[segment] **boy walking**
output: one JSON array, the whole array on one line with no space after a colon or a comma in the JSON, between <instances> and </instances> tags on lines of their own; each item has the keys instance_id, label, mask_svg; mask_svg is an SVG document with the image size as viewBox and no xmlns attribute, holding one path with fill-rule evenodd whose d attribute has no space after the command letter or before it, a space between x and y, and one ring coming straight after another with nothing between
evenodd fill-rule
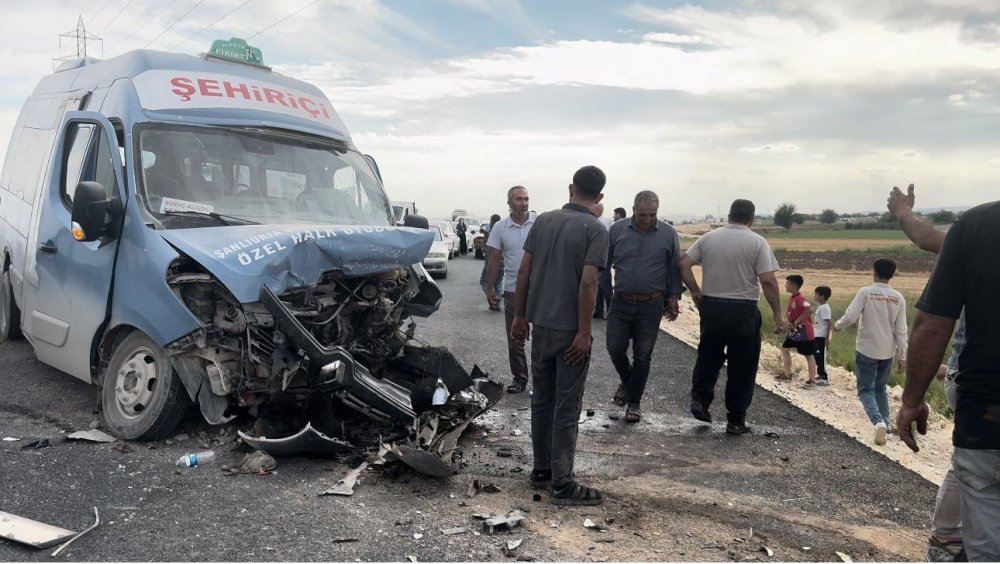
<instances>
[{"instance_id":1,"label":"boy walking","mask_svg":"<svg viewBox=\"0 0 1000 564\"><path fill-rule=\"evenodd\" d=\"M817 286L814 292L814 300L820 305L816 310L816 320L814 325L815 343L815 362L817 369L817 386L829 386L829 380L826 368L826 353L830 343L830 329L832 318L832 311L827 302L833 294L828 286Z\"/></svg>"},{"instance_id":2,"label":"boy walking","mask_svg":"<svg viewBox=\"0 0 1000 564\"><path fill-rule=\"evenodd\" d=\"M786 380L792 380L791 367L791 349L796 349L798 353L806 358L808 369L808 378L802 387L809 388L816 384L816 370L814 330L812 324L812 307L800 292L805 280L801 275L788 275L786 279L785 289L790 294L786 310L786 318L788 322L788 333L782 346L783 368L783 374L777 379Z\"/></svg>"},{"instance_id":3,"label":"boy walking","mask_svg":"<svg viewBox=\"0 0 1000 564\"><path fill-rule=\"evenodd\" d=\"M837 331L858 322L855 362L855 372L857 380L857 394L868 417L875 426L874 444L881 446L886 444L886 433L891 422L889 401L886 389L895 355L899 352L899 368L904 371L907 346L906 302L902 294L890 287L889 282L896 272L896 264L888 259L878 259L873 263L874 284L860 289L841 319L834 324L833 329Z\"/></svg>"},{"instance_id":4,"label":"boy walking","mask_svg":"<svg viewBox=\"0 0 1000 564\"><path fill-rule=\"evenodd\" d=\"M576 482L573 470L578 428L592 344L591 324L597 296L598 274L606 266L609 242L607 229L591 214L591 207L602 199L606 177L598 167L586 166L576 172L569 187L569 202L560 209L539 215L526 239L515 292L516 309L511 331L513 337L522 343L529 337L529 321L534 327L531 356L533 384L531 432L534 467L529 479L534 488L551 487L554 505L598 505L604 500L601 492Z\"/></svg>"}]
</instances>

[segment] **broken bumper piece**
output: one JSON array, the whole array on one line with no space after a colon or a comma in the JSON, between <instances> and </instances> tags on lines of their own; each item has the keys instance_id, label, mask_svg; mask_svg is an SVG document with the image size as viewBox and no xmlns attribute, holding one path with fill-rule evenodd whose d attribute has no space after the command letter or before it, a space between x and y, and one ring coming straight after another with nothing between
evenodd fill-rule
<instances>
[{"instance_id":1,"label":"broken bumper piece","mask_svg":"<svg viewBox=\"0 0 1000 564\"><path fill-rule=\"evenodd\" d=\"M290 455L303 452L311 452L323 454L337 454L354 450L355 446L347 442L326 435L313 428L308 422L305 427L297 433L288 437L280 438L254 437L242 431L238 433L240 438L250 446L274 456Z\"/></svg>"}]
</instances>

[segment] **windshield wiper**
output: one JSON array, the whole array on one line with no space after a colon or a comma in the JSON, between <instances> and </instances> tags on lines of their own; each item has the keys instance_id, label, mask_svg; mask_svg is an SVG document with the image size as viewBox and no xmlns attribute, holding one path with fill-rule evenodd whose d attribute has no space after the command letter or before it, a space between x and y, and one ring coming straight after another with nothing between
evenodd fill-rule
<instances>
[{"instance_id":1,"label":"windshield wiper","mask_svg":"<svg viewBox=\"0 0 1000 564\"><path fill-rule=\"evenodd\" d=\"M258 222L235 216L221 214L214 212L205 212L193 210L173 210L162 212L162 215L193 216L198 217L209 217L228 226L236 225L259 224Z\"/></svg>"}]
</instances>

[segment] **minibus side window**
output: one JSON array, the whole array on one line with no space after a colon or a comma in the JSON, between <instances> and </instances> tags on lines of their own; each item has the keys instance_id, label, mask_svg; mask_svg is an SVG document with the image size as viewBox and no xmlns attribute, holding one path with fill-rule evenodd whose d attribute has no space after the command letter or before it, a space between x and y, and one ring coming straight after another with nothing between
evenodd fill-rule
<instances>
[{"instance_id":1,"label":"minibus side window","mask_svg":"<svg viewBox=\"0 0 1000 564\"><path fill-rule=\"evenodd\" d=\"M73 123L70 130L71 147L66 159L63 187L63 200L71 209L73 196L78 183L84 181L95 181L101 184L106 190L109 196L115 193L116 185L116 178L110 149L105 141L101 128L93 124L81 123Z\"/></svg>"}]
</instances>

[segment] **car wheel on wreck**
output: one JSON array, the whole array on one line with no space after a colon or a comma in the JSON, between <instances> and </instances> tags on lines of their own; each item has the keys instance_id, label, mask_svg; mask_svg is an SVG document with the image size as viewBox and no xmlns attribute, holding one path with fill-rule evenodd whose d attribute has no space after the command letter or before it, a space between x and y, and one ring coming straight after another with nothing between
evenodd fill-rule
<instances>
[{"instance_id":1,"label":"car wheel on wreck","mask_svg":"<svg viewBox=\"0 0 1000 564\"><path fill-rule=\"evenodd\" d=\"M9 271L4 270L0 278L0 343L21 338L20 321L20 313L13 296L12 286L11 285Z\"/></svg>"},{"instance_id":2,"label":"car wheel on wreck","mask_svg":"<svg viewBox=\"0 0 1000 564\"><path fill-rule=\"evenodd\" d=\"M105 424L110 432L119 438L131 440L156 440L167 436L174 431L191 403L182 383L176 374L165 351L143 333L135 330L117 344L103 378L101 394Z\"/></svg>"}]
</instances>

